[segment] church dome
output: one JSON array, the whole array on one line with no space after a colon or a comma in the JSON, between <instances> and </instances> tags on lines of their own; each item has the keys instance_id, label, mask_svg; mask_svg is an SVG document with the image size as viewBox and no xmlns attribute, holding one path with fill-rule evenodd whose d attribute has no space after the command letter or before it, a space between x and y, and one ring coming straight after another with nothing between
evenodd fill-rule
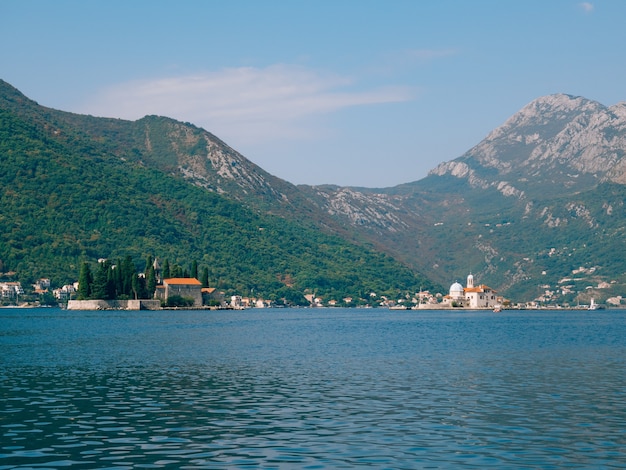
<instances>
[{"instance_id":1,"label":"church dome","mask_svg":"<svg viewBox=\"0 0 626 470\"><path fill-rule=\"evenodd\" d=\"M462 285L460 283L456 282L455 283L451 285L449 292L450 297L455 298L463 297L464 293L464 289Z\"/></svg>"}]
</instances>

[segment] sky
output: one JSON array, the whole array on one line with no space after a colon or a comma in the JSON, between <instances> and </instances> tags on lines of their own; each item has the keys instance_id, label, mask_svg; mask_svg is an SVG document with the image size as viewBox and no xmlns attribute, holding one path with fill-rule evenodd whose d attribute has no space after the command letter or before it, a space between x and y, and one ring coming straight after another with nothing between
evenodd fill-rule
<instances>
[{"instance_id":1,"label":"sky","mask_svg":"<svg viewBox=\"0 0 626 470\"><path fill-rule=\"evenodd\" d=\"M79 113L134 120L152 113L202 126L269 173L295 184L388 187L419 180L440 163L462 155L529 102L546 94L563 93L585 97L609 106L626 100L626 1L620 0L455 0L0 0L0 77L43 106Z\"/></svg>"}]
</instances>

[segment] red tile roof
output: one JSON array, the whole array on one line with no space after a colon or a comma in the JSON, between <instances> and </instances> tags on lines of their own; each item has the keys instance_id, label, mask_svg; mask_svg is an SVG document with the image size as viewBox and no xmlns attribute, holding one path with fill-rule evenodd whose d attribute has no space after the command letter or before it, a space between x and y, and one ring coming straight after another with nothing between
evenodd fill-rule
<instances>
[{"instance_id":1,"label":"red tile roof","mask_svg":"<svg viewBox=\"0 0 626 470\"><path fill-rule=\"evenodd\" d=\"M173 285L193 285L200 286L202 285L200 281L194 278L169 278L163 280L164 284Z\"/></svg>"},{"instance_id":2,"label":"red tile roof","mask_svg":"<svg viewBox=\"0 0 626 470\"><path fill-rule=\"evenodd\" d=\"M464 288L464 292L468 293L469 292L487 292L485 291L495 292L494 290L489 287L483 284L480 285L472 288Z\"/></svg>"}]
</instances>

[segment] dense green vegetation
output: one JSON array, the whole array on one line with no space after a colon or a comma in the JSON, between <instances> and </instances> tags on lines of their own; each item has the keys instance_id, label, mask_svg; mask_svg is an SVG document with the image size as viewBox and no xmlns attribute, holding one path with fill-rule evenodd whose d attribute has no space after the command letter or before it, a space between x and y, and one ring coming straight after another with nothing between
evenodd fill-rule
<instances>
[{"instance_id":1,"label":"dense green vegetation","mask_svg":"<svg viewBox=\"0 0 626 470\"><path fill-rule=\"evenodd\" d=\"M123 289L113 294L96 264L97 259L128 260L140 271L145 271L148 256L156 256L184 269L206 277L207 283L227 292L276 298L300 298L306 290L326 298L367 298L370 292L395 295L431 287L431 283L389 257L366 247L351 243L313 227L246 207L223 196L192 185L161 170L147 165L137 155L142 151L132 146L137 132L134 123L68 115L59 120L59 113L39 107L5 86L0 90L0 155L0 271L15 271L22 283L29 283L40 277L50 277L56 286L75 281L86 261L92 268L92 292L82 292L83 297L135 294ZM106 139L91 136L100 121L108 131ZM122 146L123 138L128 138L128 149Z\"/></svg>"},{"instance_id":2,"label":"dense green vegetation","mask_svg":"<svg viewBox=\"0 0 626 470\"><path fill-rule=\"evenodd\" d=\"M119 260L115 265L109 260L100 260L94 272L89 262L82 263L78 280L79 286L77 294L77 300L96 299L112 300L117 299L148 299L153 298L157 283L156 273L150 260L147 264L143 275L139 274L130 256L126 256L123 260Z\"/></svg>"},{"instance_id":3,"label":"dense green vegetation","mask_svg":"<svg viewBox=\"0 0 626 470\"><path fill-rule=\"evenodd\" d=\"M430 223L426 224L420 241L438 240L438 244L423 250L423 261L442 266L441 272L455 272L456 276L447 282L463 278L471 270L480 281L495 287L515 302L535 299L546 291L554 292L555 303L587 303L592 295L597 300L624 294L626 286L626 258L621 255L626 238L626 186L608 182L572 187L569 191L562 188L560 195L537 190L528 193L524 199L502 196L495 188L481 189L472 188L465 181L449 176L427 178L420 183L421 197L428 190L438 190L446 200L446 210L435 213L424 213L424 217L430 217ZM600 282L610 283L610 287L596 289ZM422 203L420 207L432 208L432 204ZM441 246L457 248L445 250ZM575 275L582 267L585 271Z\"/></svg>"}]
</instances>

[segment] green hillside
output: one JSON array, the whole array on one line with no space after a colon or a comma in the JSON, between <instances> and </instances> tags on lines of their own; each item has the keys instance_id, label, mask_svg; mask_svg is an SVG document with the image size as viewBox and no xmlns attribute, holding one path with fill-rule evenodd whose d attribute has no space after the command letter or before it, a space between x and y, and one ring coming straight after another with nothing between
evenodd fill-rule
<instances>
[{"instance_id":1,"label":"green hillside","mask_svg":"<svg viewBox=\"0 0 626 470\"><path fill-rule=\"evenodd\" d=\"M264 296L270 298L307 290L325 298L366 297L370 292L394 294L432 287L430 282L387 256L298 222L253 209L224 196L191 184L165 171L167 156L164 152L152 154L163 160L155 166L142 157L136 123L71 115L42 108L4 86L0 109L0 272L15 271L21 282L28 283L40 277L49 277L57 286L77 279L82 261L95 262L98 258L121 259L130 255L138 269L143 270L146 257L151 256L188 268L195 260L200 268L208 267L210 284L228 292Z\"/></svg>"},{"instance_id":2,"label":"green hillside","mask_svg":"<svg viewBox=\"0 0 626 470\"><path fill-rule=\"evenodd\" d=\"M420 249L421 256L414 264L417 269L437 265L429 273L435 281L444 283L463 278L468 272L513 300L520 302L542 297L548 291L552 303L567 304L588 303L591 297L603 301L610 297L621 296L626 292L626 258L622 255L626 232L626 186L609 182L560 190L562 194L536 191L522 199L502 196L495 188L472 188L466 181L446 175L429 177L401 190L414 192L408 201L418 206L425 221L418 237L408 233L401 234L396 243L400 252L410 253ZM428 199L433 191L439 202L433 205Z\"/></svg>"}]
</instances>

